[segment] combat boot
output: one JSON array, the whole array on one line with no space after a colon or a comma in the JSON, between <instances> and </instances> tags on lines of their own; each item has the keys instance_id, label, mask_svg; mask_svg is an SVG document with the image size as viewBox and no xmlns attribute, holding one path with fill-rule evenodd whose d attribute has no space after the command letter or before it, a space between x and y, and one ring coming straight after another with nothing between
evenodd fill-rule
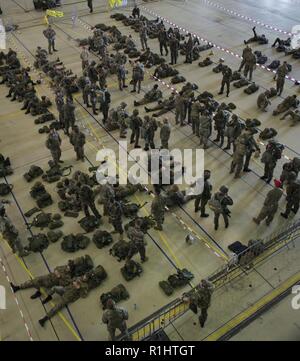
<instances>
[{"instance_id":1,"label":"combat boot","mask_svg":"<svg viewBox=\"0 0 300 361\"><path fill-rule=\"evenodd\" d=\"M34 299L36 299L40 297L41 297L42 294L41 293L38 289L36 292L37 293L35 293L29 298Z\"/></svg>"},{"instance_id":2,"label":"combat boot","mask_svg":"<svg viewBox=\"0 0 300 361\"><path fill-rule=\"evenodd\" d=\"M52 300L52 296L50 295L48 295L42 302L43 305L51 301Z\"/></svg>"},{"instance_id":3,"label":"combat boot","mask_svg":"<svg viewBox=\"0 0 300 361\"><path fill-rule=\"evenodd\" d=\"M288 215L285 213L280 213L283 218L288 219Z\"/></svg>"},{"instance_id":4,"label":"combat boot","mask_svg":"<svg viewBox=\"0 0 300 361\"><path fill-rule=\"evenodd\" d=\"M46 316L45 317L39 320L39 323L43 328L44 326L47 320L48 322L49 318L50 317Z\"/></svg>"},{"instance_id":5,"label":"combat boot","mask_svg":"<svg viewBox=\"0 0 300 361\"><path fill-rule=\"evenodd\" d=\"M10 283L10 285L14 293L15 293L20 290L20 287L15 285L12 283Z\"/></svg>"}]
</instances>

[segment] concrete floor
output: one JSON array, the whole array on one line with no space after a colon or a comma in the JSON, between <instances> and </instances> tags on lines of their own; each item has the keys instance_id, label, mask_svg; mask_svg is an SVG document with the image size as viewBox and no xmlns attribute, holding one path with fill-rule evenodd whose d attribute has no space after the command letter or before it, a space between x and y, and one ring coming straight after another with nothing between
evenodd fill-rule
<instances>
[{"instance_id":1,"label":"concrete floor","mask_svg":"<svg viewBox=\"0 0 300 361\"><path fill-rule=\"evenodd\" d=\"M228 253L227 246L237 240L247 241L251 238L268 236L275 230L284 226L285 221L277 215L271 227L256 227L251 220L257 214L270 187L258 178L262 173L262 164L256 160L250 166L254 171L235 181L229 173L231 157L215 145L205 152L205 167L212 170L212 182L215 190L223 184L228 184L234 203L230 227L226 230L221 226L219 231L214 231L212 217L203 220L194 214L192 204L185 205L184 210L176 209L174 214L184 222L184 227L173 214L166 215L165 232L150 231L155 242L148 238L147 251L150 259L144 266L144 273L141 278L128 283L123 280L119 270L121 265L108 254L108 249L98 250L92 243L87 250L75 254L90 254L96 264L102 264L108 272L108 278L100 288L92 292L89 297L72 305L43 330L36 321L45 314L40 301L28 302L30 291L16 294L26 323L34 340L74 340L79 333L84 340L103 340L107 338L105 327L101 322L101 309L99 305L99 295L121 282L126 284L132 298L122 304L130 312L129 327L170 301L159 289L158 282L176 271L174 265L187 268L195 275L194 284L224 264L224 253ZM5 98L7 91L2 85L0 89L1 106L0 111L1 130L0 137L0 150L11 158L14 170L9 182L14 184L14 191L20 210L13 200L7 211L26 241L28 234L20 211L26 211L35 205L29 194L29 188L22 176L33 163L46 169L50 155L44 144L46 136L37 133L39 126L34 125L33 118L20 111L18 106ZM189 30L213 42L241 55L243 47L243 40L251 37L252 23L237 16L229 16L227 12L213 6L211 2L190 0L186 2L165 0L145 5L148 9ZM130 34L130 29L110 18L101 1L94 1L96 12L92 15L88 14L85 1L71 6L72 0L64 0L65 18L55 21L58 55L67 67L80 75L81 65L79 57L80 51L74 39L89 37L90 32L86 27L101 23L118 26L124 34ZM3 2L4 22L19 24L20 28L9 38L8 45L22 53L26 62L33 63L33 55L37 45L47 46L42 33L44 27L41 13L33 11L25 12L24 9L31 9L29 0ZM276 11L273 1L262 1L258 7L256 1L227 1L221 0L217 3L238 13L288 31L295 25L300 14L299 6L289 1L276 1ZM63 135L63 159L66 165L73 165L75 169L86 170L92 164L96 165L96 152L102 146L117 149L117 144L103 130L85 108L81 107L82 100L79 94L76 113L79 126L85 131L88 142L86 149L87 160L83 163L75 162L72 147ZM237 105L236 113L243 117L259 118L262 122L262 128L273 125L279 132L278 139L291 148L284 151L287 156L294 157L300 150L298 138L299 127L290 128L288 120L282 121L268 113L261 114L256 107L257 93L250 96L244 94L242 90L233 89L229 101ZM29 336L14 298L8 288L7 293L7 311L0 311L1 340L27 340ZM63 252L58 244L53 244L44 253L44 257L34 253L25 259L26 266L33 275L40 275L74 257ZM208 68L200 69L196 63L186 66L183 62L184 58L180 57L176 67L186 79L199 84L199 91L208 90L214 94L219 91L220 75L214 73ZM10 279L17 283L27 280L29 276L24 267L12 254L5 243L1 243L0 256ZM180 128L173 126L170 147L184 149L198 146L198 138L193 136L190 127ZM118 90L116 78L111 75L107 83L112 96L112 108L122 101L126 101L132 111L134 98L142 98L143 94L134 96L127 91L122 93ZM224 302L217 302L222 318L217 317L208 332L212 331L239 311L229 306L224 308ZM264 69L256 69L254 79L260 86L260 90L274 86L271 74ZM251 291L253 302L271 287L258 276ZM221 57L236 70L240 59L217 49L213 49L215 63ZM255 46L269 57L268 65L274 59L282 60L283 56L269 46ZM140 192L131 200L140 203L149 202L140 213L145 215L149 213L151 197ZM200 239L190 247L185 244L184 238L189 233L186 226L198 234ZM67 219L63 230L65 234L80 231L78 224L71 219ZM257 26L258 33L265 33L272 42L281 33ZM287 80L283 96L297 93L300 89ZM292 76L300 80L300 68L295 59L287 59L293 66ZM45 80L42 85L37 87L39 93L54 98ZM147 73L142 90L147 91L154 83ZM76 10L80 20L73 28L70 16ZM149 40L150 47L158 53L158 40ZM247 293L247 279L237 288L244 290L242 297ZM0 271L0 284L7 285L6 275ZM277 98L272 101L271 111L282 100ZM160 83L165 97L171 92ZM275 172L278 177L284 159L278 165ZM236 295L226 292L227 303ZM192 336L184 339L203 339L196 333ZM168 113L168 117L174 126L174 114ZM56 204L48 208L50 212L56 212L57 208ZM47 185L48 191L54 191L54 185ZM102 228L111 229L106 220ZM139 44L138 34L132 33L135 40ZM296 273L297 263L293 263L292 270ZM275 276L281 275L285 267L281 268ZM271 270L266 270L268 277L273 277ZM216 95L216 100L228 100ZM203 60L209 51L201 54ZM173 296L179 296L184 289ZM183 319L180 327L184 330ZM55 192L51 192L56 200Z\"/></svg>"}]
</instances>

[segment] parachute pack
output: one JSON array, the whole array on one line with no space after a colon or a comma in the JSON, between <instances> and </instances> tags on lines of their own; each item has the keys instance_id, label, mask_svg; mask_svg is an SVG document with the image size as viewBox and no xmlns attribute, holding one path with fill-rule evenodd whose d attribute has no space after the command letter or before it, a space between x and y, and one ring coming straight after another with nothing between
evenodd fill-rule
<instances>
[{"instance_id":1,"label":"parachute pack","mask_svg":"<svg viewBox=\"0 0 300 361\"><path fill-rule=\"evenodd\" d=\"M167 280L167 281L164 280L159 282L159 286L164 292L167 296L168 296L172 295L175 289L180 288L188 284L194 277L194 276L191 272L184 268L183 270L178 269L176 274L170 275Z\"/></svg>"},{"instance_id":2,"label":"parachute pack","mask_svg":"<svg viewBox=\"0 0 300 361\"><path fill-rule=\"evenodd\" d=\"M133 260L128 260L125 264L121 269L121 272L123 276L126 281L129 281L135 278L136 277L140 277L140 276L143 271L142 267L141 266L138 262L136 262Z\"/></svg>"},{"instance_id":3,"label":"parachute pack","mask_svg":"<svg viewBox=\"0 0 300 361\"><path fill-rule=\"evenodd\" d=\"M113 239L110 233L106 231L103 231L99 230L95 232L92 239L98 249L101 249L106 246L111 244L113 241Z\"/></svg>"},{"instance_id":4,"label":"parachute pack","mask_svg":"<svg viewBox=\"0 0 300 361\"><path fill-rule=\"evenodd\" d=\"M83 218L79 221L78 222L82 228L83 228L86 233L92 232L93 231L100 226L100 220L94 216L88 216Z\"/></svg>"},{"instance_id":5,"label":"parachute pack","mask_svg":"<svg viewBox=\"0 0 300 361\"><path fill-rule=\"evenodd\" d=\"M0 183L0 196L4 196L8 195L11 191L13 187L13 185L10 185L6 183Z\"/></svg>"},{"instance_id":6,"label":"parachute pack","mask_svg":"<svg viewBox=\"0 0 300 361\"><path fill-rule=\"evenodd\" d=\"M127 300L130 296L127 290L123 284L119 284L110 291L111 292L101 294L100 299L100 301L104 310L106 307L106 303L108 299L112 299L116 302L114 303L118 303L123 300Z\"/></svg>"},{"instance_id":7,"label":"parachute pack","mask_svg":"<svg viewBox=\"0 0 300 361\"><path fill-rule=\"evenodd\" d=\"M94 268L94 264L93 261L89 255L85 255L68 261L68 265L70 268L71 272L74 276L75 277L79 277L85 274L90 271Z\"/></svg>"},{"instance_id":8,"label":"parachute pack","mask_svg":"<svg viewBox=\"0 0 300 361\"><path fill-rule=\"evenodd\" d=\"M41 252L46 249L49 245L49 241L46 235L41 233L38 234L28 238L29 244L28 248L29 248L30 251L35 252Z\"/></svg>"},{"instance_id":9,"label":"parachute pack","mask_svg":"<svg viewBox=\"0 0 300 361\"><path fill-rule=\"evenodd\" d=\"M42 175L45 172L39 166L33 165L32 165L27 173L26 172L23 176L28 183Z\"/></svg>"},{"instance_id":10,"label":"parachute pack","mask_svg":"<svg viewBox=\"0 0 300 361\"><path fill-rule=\"evenodd\" d=\"M74 235L75 234L70 234L68 235L63 237L63 240L61 244L61 248L66 252L72 253L82 249L86 249L90 242L90 239L86 236L82 234L78 234Z\"/></svg>"},{"instance_id":11,"label":"parachute pack","mask_svg":"<svg viewBox=\"0 0 300 361\"><path fill-rule=\"evenodd\" d=\"M117 258L118 262L119 262L126 259L132 246L132 241L128 242L123 240L121 240L116 243L113 246L109 251L109 252L113 257ZM136 247L133 248L136 249Z\"/></svg>"}]
</instances>

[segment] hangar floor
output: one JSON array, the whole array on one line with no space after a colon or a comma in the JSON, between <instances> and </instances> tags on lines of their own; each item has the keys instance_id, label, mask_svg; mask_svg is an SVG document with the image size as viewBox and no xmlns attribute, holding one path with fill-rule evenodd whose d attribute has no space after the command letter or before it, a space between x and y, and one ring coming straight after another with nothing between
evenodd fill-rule
<instances>
[{"instance_id":1,"label":"hangar floor","mask_svg":"<svg viewBox=\"0 0 300 361\"><path fill-rule=\"evenodd\" d=\"M229 255L227 246L238 239L247 242L250 238L265 237L286 224L278 214L270 227L262 224L258 228L251 220L257 214L270 187L259 179L262 174L262 164L256 160L251 163L252 172L235 181L229 173L231 157L214 143L205 153L205 167L212 170L212 182L215 190L223 184L228 184L234 203L229 228L225 230L222 225L218 231L214 231L212 216L204 220L194 213L192 204L188 204L182 209L176 209L173 214L167 214L164 232L151 231L147 249L149 260L144 266L144 272L141 278L125 284L131 297L121 304L130 312L129 327L171 301L158 287L158 282L176 271L176 267L189 269L195 276L194 284L224 265ZM154 18L158 15L218 45L240 55L244 47L243 40L252 36L251 31L253 21L243 19L236 14L246 15L250 18L266 22L266 26L257 26L258 33L264 33L273 42L276 37L288 37L273 28L278 28L290 32L300 14L299 5L294 1L276 1L276 9L273 1L262 1L258 6L256 1L217 1L224 8L217 8L208 1L189 0L185 2L164 0L145 4L147 10L141 9L144 15ZM96 264L102 264L108 273L108 278L100 288L92 292L87 299L80 300L64 311L42 330L37 321L45 312L41 302L29 300L30 290L17 294L18 305L7 287L7 311L0 311L0 335L2 340L26 340L30 337L35 340L104 340L108 337L105 327L101 322L100 293L106 292L119 283L125 283L120 273L120 263L110 256L107 249L99 250L91 243L88 249L77 254L90 254ZM2 86L0 90L1 105L0 110L1 131L0 136L0 151L11 158L14 172L8 179L14 186L13 191L15 198L8 196L13 203L6 209L25 239L29 236L22 213L33 207L34 203L29 194L29 188L22 176L33 163L45 169L50 156L44 144L46 136L37 134L39 126L34 124L33 117L26 115L5 97L7 89ZM191 65L182 64L185 59L181 56L176 67L187 80L198 84L200 91L208 90L215 95L217 100L234 102L237 106L236 113L243 118L258 118L262 123L262 127L274 127L279 131L278 139L287 146L284 153L291 158L299 154L298 127L290 128L288 120L282 121L270 113L282 99L278 97L273 100L269 112L261 114L256 107L257 94L248 96L241 90L233 88L229 100L218 94L221 77L210 70L199 68L196 61ZM65 0L62 9L66 17L54 21L54 27L57 34L57 54L67 67L77 74L81 73L80 51L75 40L90 36L89 27L99 23L118 26L122 33L129 34L131 29L111 19L99 1L94 1L95 13L89 15L85 0L74 4L71 0ZM24 64L33 64L36 45L47 47L42 32L45 27L42 14L31 9L30 0L17 0L3 3L4 22L19 24L19 30L7 36L8 45L18 51L23 58ZM24 282L32 275L41 275L58 265L65 263L71 256L63 252L58 244L52 244L42 255L32 254L22 261L13 255L5 242L1 242L0 253L1 263L0 284L7 286L7 277L16 283ZM117 149L118 144L99 124L101 118L92 116L89 110L84 107L80 94L76 98L78 123L87 135L86 162L80 163L75 161L72 147L64 135L62 144L64 164L87 171L88 167L96 164L96 153L102 146ZM195 148L199 143L189 127L176 127L173 113L167 113L173 126L170 148ZM239 312L250 303L260 298L264 287L271 287L257 274L257 279L249 294L249 288L243 293L247 280L237 287L243 294L241 301L247 299L247 305L237 302L234 312ZM112 108L124 100L132 111L134 100L142 98L143 94L133 96L129 91L119 92L115 76L109 76L108 87L112 96ZM293 260L287 257L282 260L282 267L264 270L263 278L280 277L287 264L295 274L297 263L295 253ZM263 69L256 69L254 79L262 90L274 86L273 75ZM233 314L219 300L217 322L213 321L213 313L207 325L212 331ZM213 59L216 63L222 56L227 64L237 69L240 59L224 50L213 48ZM270 59L284 59L282 53L278 53L268 45L253 46L253 50L261 50ZM140 203L149 202L139 213L149 214L151 198L148 194L139 193L131 200ZM76 221L68 218L63 229L64 233L79 232L80 228ZM300 88L290 81L286 81L284 96L298 93ZM54 98L45 78L42 84L37 87L39 93ZM300 80L300 69L296 60L289 57L287 61L293 65L292 77ZM193 245L187 246L184 239L191 230L200 237ZM146 91L154 84L148 72L141 87ZM204 335L198 329L184 339L203 339ZM159 54L158 40L149 40L149 46ZM235 298L234 289L226 293L226 300ZM76 10L78 17L76 24L72 25L71 16ZM170 89L160 82L165 97L170 93ZM275 174L279 176L283 160L278 163ZM46 184L47 189L55 196L54 186ZM138 34L132 32L133 39L139 44ZM55 204L49 208L49 212L56 212L57 208ZM210 50L200 54L203 60ZM229 15L226 9L234 10L235 14ZM280 207L285 208L284 199ZM184 289L174 295L179 296ZM37 73L32 78L37 79Z\"/></svg>"}]
</instances>

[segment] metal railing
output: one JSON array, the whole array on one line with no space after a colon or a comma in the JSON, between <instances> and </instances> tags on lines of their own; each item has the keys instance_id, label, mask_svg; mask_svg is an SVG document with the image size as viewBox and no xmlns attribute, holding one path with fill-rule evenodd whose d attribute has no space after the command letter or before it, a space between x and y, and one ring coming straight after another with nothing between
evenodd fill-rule
<instances>
[{"instance_id":1,"label":"metal railing","mask_svg":"<svg viewBox=\"0 0 300 361\"><path fill-rule=\"evenodd\" d=\"M258 255L256 255L256 244L249 247L235 257L229 260L227 264L221 267L207 278L214 284L215 289L218 289L239 277L248 274L258 265L280 250L285 247L289 248L292 243L295 248L295 241L300 239L300 219L289 224L285 228L275 232L265 239L263 243L265 249ZM149 337L160 330L165 328L178 318L185 314L189 309L189 305L179 297L136 324L129 329L129 333L133 341L141 341ZM190 294L196 290L197 286L187 293ZM122 335L119 340L123 339Z\"/></svg>"}]
</instances>

